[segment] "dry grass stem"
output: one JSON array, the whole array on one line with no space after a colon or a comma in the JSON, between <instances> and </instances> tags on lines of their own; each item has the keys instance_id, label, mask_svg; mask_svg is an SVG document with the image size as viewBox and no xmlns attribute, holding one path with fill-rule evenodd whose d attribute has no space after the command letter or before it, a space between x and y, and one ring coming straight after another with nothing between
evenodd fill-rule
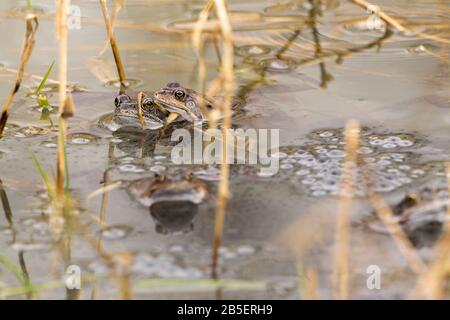
<instances>
[{"instance_id":1,"label":"dry grass stem","mask_svg":"<svg viewBox=\"0 0 450 320\"><path fill-rule=\"evenodd\" d=\"M14 87L3 108L0 119L0 138L1 138L8 119L8 110L17 92L19 91L24 74L26 65L30 58L35 44L35 35L39 25L37 17L35 15L29 14L26 18L26 29L24 42L20 58L19 66L16 78Z\"/></svg>"},{"instance_id":2,"label":"dry grass stem","mask_svg":"<svg viewBox=\"0 0 450 320\"><path fill-rule=\"evenodd\" d=\"M319 299L318 290L318 277L316 269L310 266L307 269L307 299L310 300L317 300Z\"/></svg>"},{"instance_id":3,"label":"dry grass stem","mask_svg":"<svg viewBox=\"0 0 450 320\"><path fill-rule=\"evenodd\" d=\"M102 11L104 18L104 22L106 27L109 40L113 54L117 69L121 86L120 87L120 91L122 94L125 90L126 84L126 77L125 72L120 54L117 44L116 39L113 32L112 24L110 19L108 10L106 4L106 0L99 0Z\"/></svg>"},{"instance_id":4,"label":"dry grass stem","mask_svg":"<svg viewBox=\"0 0 450 320\"><path fill-rule=\"evenodd\" d=\"M223 78L225 100L220 109L224 118L222 128L223 135L221 173L217 201L217 206L212 248L212 269L211 274L212 278L217 278L218 274L217 271L219 254L219 250L222 240L225 216L226 208L229 196L229 171L227 155L228 135L227 131L231 126L231 99L234 86L233 58L234 54L233 50L232 29L226 5L224 0L215 0L215 5L216 13L220 21L221 31L223 39L224 54L221 67L220 77Z\"/></svg>"},{"instance_id":5,"label":"dry grass stem","mask_svg":"<svg viewBox=\"0 0 450 320\"><path fill-rule=\"evenodd\" d=\"M67 9L70 3L68 0L58 0L57 4L56 35L59 41L58 55L59 69L58 67L59 85L59 126L57 144L57 166L56 189L56 199L55 206L50 220L53 230L58 233L62 230L62 214L65 203L65 194L64 185L67 177L65 177L66 165L66 158L65 151L67 126L66 119L69 113L73 113L73 107L67 105L72 103L70 98L68 98L66 89L67 85L67 50L68 42L67 13Z\"/></svg>"},{"instance_id":6,"label":"dry grass stem","mask_svg":"<svg viewBox=\"0 0 450 320\"><path fill-rule=\"evenodd\" d=\"M337 299L349 299L349 248L350 226L351 205L353 196L353 185L355 180L357 161L357 151L359 147L359 134L360 130L359 123L354 120L350 120L347 124L345 130L345 158L344 160L341 181L341 187L336 230L336 244L334 262L333 284L334 294Z\"/></svg>"}]
</instances>

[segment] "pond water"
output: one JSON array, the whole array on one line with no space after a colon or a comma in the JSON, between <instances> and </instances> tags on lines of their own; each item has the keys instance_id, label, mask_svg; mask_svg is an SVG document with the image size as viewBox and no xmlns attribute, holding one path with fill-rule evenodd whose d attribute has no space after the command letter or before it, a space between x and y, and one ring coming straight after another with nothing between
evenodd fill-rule
<instances>
[{"instance_id":1,"label":"pond water","mask_svg":"<svg viewBox=\"0 0 450 320\"><path fill-rule=\"evenodd\" d=\"M130 297L141 299L181 298L305 298L306 268L313 267L318 276L318 293L321 298L332 298L331 279L333 268L334 233L338 203L340 169L343 155L342 129L350 118L358 120L364 128L361 151L373 160L378 179L377 189L391 205L397 204L408 193L425 187L443 189L446 185L443 162L450 160L449 45L392 29L391 35L383 24L377 29L367 28L368 12L348 1L322 1L322 16L314 17L309 1L229 1L235 50L236 95L245 96L244 112L232 121L238 128L280 129L280 174L267 178L231 166L229 202L220 252L219 278L223 280L223 288L216 291L209 281L217 186L217 168L182 166L182 170L194 172L206 196L180 204L163 203L151 212L130 190L133 181L161 173L172 174L177 168L170 162L170 145L152 145L143 132L113 133L99 125L100 120L114 111L114 99L118 92L114 62L109 45L104 53L106 34L98 1L71 1L81 9L81 28L69 30L68 76L75 105L75 116L69 120L67 152L71 191L76 211L77 232L67 232L58 242L49 226L49 202L40 173L30 154L31 149L47 173L55 169L57 128L40 119L40 111L32 94L50 64L58 55L54 31L55 1L37 1L33 2L40 23L36 38L36 46L26 70L23 84L12 105L5 135L0 141L0 169L2 208L0 212L0 255L26 274L40 297L59 299L79 295L80 299ZM140 91L152 92L175 80L188 88L199 88L198 63L191 39L191 31L204 1L150 1L128 0L118 16L115 31L130 86L127 91L131 96ZM363 225L373 210L366 198L362 180L357 180L357 196L353 202L350 250L350 296L354 298L406 298L415 286L416 277L391 237ZM0 105L4 104L14 83L24 31L24 1L9 0L0 2L0 26L2 43L0 55ZM383 1L376 3L410 28L448 40L450 11L448 1ZM0 264L0 297L27 298L20 290L21 284L4 264ZM68 265L77 265L86 279L80 291L66 290L59 281ZM216 77L218 68L217 50L212 40L204 42L208 82ZM372 265L378 265L382 272L382 289L368 290L366 269ZM45 89L51 103L57 105L57 69L57 62ZM420 247L419 255L428 260L431 246ZM98 192L104 184L114 185L105 196ZM112 261L104 259L104 252L114 255ZM324 59L317 59L318 46Z\"/></svg>"}]
</instances>

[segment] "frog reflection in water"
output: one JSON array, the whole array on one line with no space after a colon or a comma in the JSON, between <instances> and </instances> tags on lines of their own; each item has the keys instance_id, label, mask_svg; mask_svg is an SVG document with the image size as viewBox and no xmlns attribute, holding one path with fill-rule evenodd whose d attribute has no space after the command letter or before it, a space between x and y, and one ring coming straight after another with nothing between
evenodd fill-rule
<instances>
[{"instance_id":1,"label":"frog reflection in water","mask_svg":"<svg viewBox=\"0 0 450 320\"><path fill-rule=\"evenodd\" d=\"M207 119L207 115L202 112L202 110L214 110L214 104L213 99L204 96L191 89L184 88L180 84L173 82L158 90L151 96L143 94L141 107L142 111L142 115L146 124L148 124L150 129L155 129L160 128L171 123L190 122L198 121L202 122ZM138 109L138 100L132 100L127 94L121 94L115 98L115 104L114 121L123 125L139 123Z\"/></svg>"},{"instance_id":2,"label":"frog reflection in water","mask_svg":"<svg viewBox=\"0 0 450 320\"><path fill-rule=\"evenodd\" d=\"M132 182L128 189L130 194L141 204L149 208L151 216L154 218L156 231L161 234L169 234L180 232L190 232L193 228L193 220L198 212L198 206L204 201L207 196L208 192L205 184L192 176L192 174L185 170L176 170L175 172L165 175L158 175L154 178L144 178Z\"/></svg>"}]
</instances>

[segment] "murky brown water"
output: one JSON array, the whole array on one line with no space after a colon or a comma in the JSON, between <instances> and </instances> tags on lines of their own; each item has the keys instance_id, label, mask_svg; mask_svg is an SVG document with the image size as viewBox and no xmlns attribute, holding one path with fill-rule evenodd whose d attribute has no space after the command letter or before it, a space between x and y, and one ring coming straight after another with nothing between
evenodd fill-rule
<instances>
[{"instance_id":1,"label":"murky brown water","mask_svg":"<svg viewBox=\"0 0 450 320\"><path fill-rule=\"evenodd\" d=\"M334 170L339 168L342 154L338 136L349 118L358 119L368 132L365 154L373 153L374 161L386 161L378 167L380 174L387 179L379 188L389 203L396 203L408 192L423 186L445 186L442 164L429 164L450 159L449 52L448 45L396 32L385 40L379 51L371 44L383 37L385 30L367 30L361 22L369 17L364 10L346 1L329 1L317 26L322 52L330 56L323 64L315 63L314 54L317 47L313 30L305 21L310 13L307 1L281 6L274 1L230 1L234 33L236 74L240 85L246 89L246 112L235 119L235 125L246 128L280 128L282 173L273 178L263 178L250 174L232 173L230 187L232 193L224 231L220 277L230 282L220 294L225 298L298 298L306 275L297 266L313 266L318 272L320 297L331 298L333 234L337 204ZM147 154L139 140L128 140L98 126L98 120L113 111L117 88L107 84L115 78L113 59L108 46L105 55L97 56L104 46L105 30L98 1L71 1L82 9L82 29L69 31L69 81L87 90L82 92L74 91L75 117L70 119L67 151L72 193L79 202L79 221L99 242L93 245L83 235L75 234L65 244L66 258L61 260L48 224L48 202L39 172L30 155L30 148L48 172L54 168L57 130L40 120L35 101L29 94L40 83L30 74L42 76L57 55L53 18L55 7L45 1L34 2L42 11L36 44L23 85L13 104L6 134L0 141L0 175L12 214L0 219L0 254L28 272L31 284L51 287L54 279L60 279L66 265L73 264L81 267L82 274L99 276L97 284L85 283L80 293L82 299L117 297L121 290L113 279L104 279L108 269L98 252L99 245L109 253L127 252L131 257L130 280L135 298L214 298L218 293L202 280L209 277L212 235L214 223L216 182L206 182L211 196L177 220L149 214L149 209L136 202L124 187L112 190L102 211L102 195L87 199L88 195L102 187L105 177L112 183L137 179L170 169L169 146L159 146ZM197 64L189 31L203 3L199 1L130 1L120 13L115 31L128 77L134 80L130 92L152 91L174 80L192 88L199 88ZM372 212L363 192L354 203L351 237L351 296L355 298L405 298L414 287L415 279L406 262L389 236L368 230L360 222ZM0 26L2 43L0 57L0 103L5 102L14 82L24 25L17 8L24 4L20 1L1 1L0 6ZM413 28L449 39L449 3L445 1L378 1L379 5L405 20ZM382 290L369 290L366 286L366 268L377 264L382 271ZM0 296L21 284L0 264ZM205 44L209 81L217 73L217 58L213 42ZM60 285L39 292L39 297L66 298L66 290ZM262 69L267 80L265 85L249 86ZM335 52L354 52L337 65ZM49 93L51 103L57 103L57 91ZM295 255L309 248L299 264ZM322 164L320 153L327 153L329 162ZM103 219L105 227L101 228L92 217ZM426 259L430 248L419 251ZM49 78L57 79L57 67ZM308 230L317 230L316 238Z\"/></svg>"}]
</instances>

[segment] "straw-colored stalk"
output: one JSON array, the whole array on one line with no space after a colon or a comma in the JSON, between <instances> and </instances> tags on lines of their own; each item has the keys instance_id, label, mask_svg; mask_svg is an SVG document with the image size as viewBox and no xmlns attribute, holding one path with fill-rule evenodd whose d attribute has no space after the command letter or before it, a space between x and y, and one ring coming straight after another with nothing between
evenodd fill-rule
<instances>
[{"instance_id":1,"label":"straw-colored stalk","mask_svg":"<svg viewBox=\"0 0 450 320\"><path fill-rule=\"evenodd\" d=\"M226 208L229 196L229 171L227 154L228 136L228 130L231 126L231 98L234 85L233 58L233 49L232 30L230 21L225 2L225 0L215 0L215 9L220 22L224 51L221 68L221 77L223 78L225 99L221 109L224 118L222 128L223 135L221 173L218 194L216 216L214 230L212 250L212 270L211 274L213 278L217 278L217 269L219 254L219 249L221 244L223 232Z\"/></svg>"},{"instance_id":2,"label":"straw-colored stalk","mask_svg":"<svg viewBox=\"0 0 450 320\"><path fill-rule=\"evenodd\" d=\"M67 9L70 4L70 0L58 0L57 5L56 32L56 36L59 42L58 54L59 58L59 66L58 70L59 84L59 127L57 143L57 166L56 189L56 200L54 213L51 218L51 225L56 232L61 231L62 227L61 223L62 219L62 212L65 202L64 184L67 177L65 177L66 162L67 160L65 151L67 124L65 119L73 114L73 106L71 100L67 95L67 44L68 40L67 17Z\"/></svg>"},{"instance_id":3,"label":"straw-colored stalk","mask_svg":"<svg viewBox=\"0 0 450 320\"><path fill-rule=\"evenodd\" d=\"M124 6L125 2L125 0L114 0L114 4L113 11L111 18L111 34L113 34L117 17L120 11ZM107 49L109 44L110 44L110 33L108 36L108 39L106 40L102 49L98 54L98 56L100 56L104 54Z\"/></svg>"},{"instance_id":4,"label":"straw-colored stalk","mask_svg":"<svg viewBox=\"0 0 450 320\"><path fill-rule=\"evenodd\" d=\"M16 77L15 84L12 91L5 104L2 110L0 121L0 138L1 138L8 119L8 110L17 92L19 91L24 74L26 65L30 58L35 44L35 35L39 25L38 20L36 16L32 14L28 14L26 17L26 29L24 42L20 58L19 67Z\"/></svg>"},{"instance_id":5,"label":"straw-colored stalk","mask_svg":"<svg viewBox=\"0 0 450 320\"><path fill-rule=\"evenodd\" d=\"M443 229L443 233L435 244L434 256L429 268L428 272L424 273L422 277L419 278L416 294L418 293L425 294L425 297L434 300L441 299L445 299L445 293L447 277L450 273L450 204L447 207L447 216L446 223ZM448 190L450 196L450 162L446 162L446 172L448 184Z\"/></svg>"},{"instance_id":6,"label":"straw-colored stalk","mask_svg":"<svg viewBox=\"0 0 450 320\"><path fill-rule=\"evenodd\" d=\"M106 26L108 37L110 43L114 58L118 73L121 86L119 91L124 92L126 85L126 77L125 72L120 54L117 44L109 14L106 4L106 0L99 0L100 6L103 14L105 26Z\"/></svg>"},{"instance_id":7,"label":"straw-colored stalk","mask_svg":"<svg viewBox=\"0 0 450 320\"><path fill-rule=\"evenodd\" d=\"M316 269L311 266L307 268L307 297L305 297L309 300L317 300L319 299L318 290L318 277Z\"/></svg>"},{"instance_id":8,"label":"straw-colored stalk","mask_svg":"<svg viewBox=\"0 0 450 320\"><path fill-rule=\"evenodd\" d=\"M405 32L409 33L414 34L422 38L444 43L449 44L450 40L421 32L414 31L403 25L395 19L390 16L380 9L378 13L379 16L385 23L390 25L399 31ZM364 0L350 0L355 4L367 10L371 9L374 5Z\"/></svg>"},{"instance_id":9,"label":"straw-colored stalk","mask_svg":"<svg viewBox=\"0 0 450 320\"><path fill-rule=\"evenodd\" d=\"M209 14L214 7L214 0L209 0L205 7L203 8L195 25L192 36L192 41L193 45L196 50L198 61L198 67L199 87L200 85L199 92L205 95L206 71L207 71L205 58L204 55L204 48L202 35L203 29L204 24L207 22ZM210 117L209 111L204 104L202 100L199 106L204 114Z\"/></svg>"},{"instance_id":10,"label":"straw-colored stalk","mask_svg":"<svg viewBox=\"0 0 450 320\"><path fill-rule=\"evenodd\" d=\"M357 163L357 152L359 145L359 136L360 128L359 123L355 120L350 120L347 124L345 130L345 157L342 170L340 199L339 204L336 229L336 237L335 242L336 244L334 260L333 279L333 287L336 299L349 299L349 246L350 228L351 206L353 195L353 187L355 178Z\"/></svg>"}]
</instances>

